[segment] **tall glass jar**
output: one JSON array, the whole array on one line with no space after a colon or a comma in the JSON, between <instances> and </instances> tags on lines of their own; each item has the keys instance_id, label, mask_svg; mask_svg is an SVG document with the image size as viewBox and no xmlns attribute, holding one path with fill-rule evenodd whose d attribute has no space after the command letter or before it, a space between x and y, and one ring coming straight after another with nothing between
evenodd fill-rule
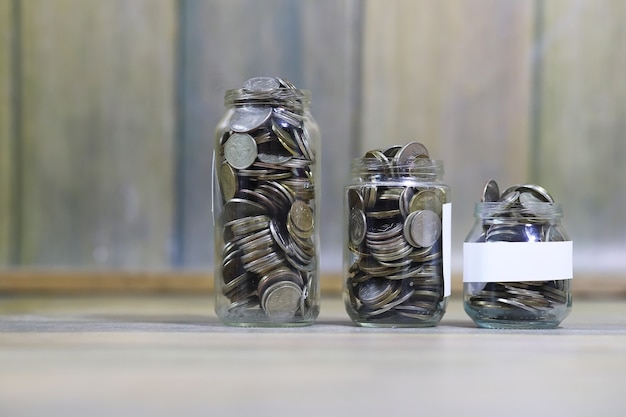
<instances>
[{"instance_id":1,"label":"tall glass jar","mask_svg":"<svg viewBox=\"0 0 626 417\"><path fill-rule=\"evenodd\" d=\"M562 208L542 187L535 185L518 185L510 187L501 194L496 183L490 180L485 187L482 202L476 204L474 214L476 220L464 243L464 310L480 328L553 328L558 326L571 310L572 244L561 224Z\"/></svg>"},{"instance_id":2,"label":"tall glass jar","mask_svg":"<svg viewBox=\"0 0 626 417\"><path fill-rule=\"evenodd\" d=\"M221 321L228 325L247 326L299 326L312 324L319 313L319 241L318 190L315 185L319 183L319 129L310 112L310 92L296 88L291 82L278 78L259 77L248 80L241 89L228 90L225 95L226 112L216 129L213 169L213 215L215 227L215 274L216 312Z\"/></svg>"},{"instance_id":3,"label":"tall glass jar","mask_svg":"<svg viewBox=\"0 0 626 417\"><path fill-rule=\"evenodd\" d=\"M352 164L352 180L345 188L344 204L346 220L345 234L343 294L347 313L356 325L368 327L426 327L436 325L444 315L450 290L450 224L451 208L449 187L442 183L443 162L430 159L427 149L417 141L403 146L394 146L385 150L368 151L363 158L355 159Z\"/></svg>"}]
</instances>

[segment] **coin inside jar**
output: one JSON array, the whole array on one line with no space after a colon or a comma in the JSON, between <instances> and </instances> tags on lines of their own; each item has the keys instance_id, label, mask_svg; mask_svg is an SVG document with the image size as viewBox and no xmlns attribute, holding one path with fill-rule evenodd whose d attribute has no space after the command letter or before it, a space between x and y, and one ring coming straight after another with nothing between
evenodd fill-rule
<instances>
[{"instance_id":1,"label":"coin inside jar","mask_svg":"<svg viewBox=\"0 0 626 417\"><path fill-rule=\"evenodd\" d=\"M306 238L310 237L313 233L314 225L314 218L312 208L302 201L298 200L292 204L288 217L292 225L294 226L299 237Z\"/></svg>"},{"instance_id":2,"label":"coin inside jar","mask_svg":"<svg viewBox=\"0 0 626 417\"><path fill-rule=\"evenodd\" d=\"M302 289L296 284L290 281L286 281L276 283L263 292L261 302L262 308L268 316L274 319L288 319L294 316L300 306L300 302L302 295Z\"/></svg>"},{"instance_id":3,"label":"coin inside jar","mask_svg":"<svg viewBox=\"0 0 626 417\"><path fill-rule=\"evenodd\" d=\"M404 235L406 239L412 246L419 247L428 247L434 245L441 235L441 221L438 215L433 210L420 210L413 212L407 217L404 230Z\"/></svg>"},{"instance_id":4,"label":"coin inside jar","mask_svg":"<svg viewBox=\"0 0 626 417\"><path fill-rule=\"evenodd\" d=\"M365 237L366 233L366 218L365 214L362 210L357 207L353 207L350 214L349 227L349 233L350 243L355 246L359 246L363 241Z\"/></svg>"},{"instance_id":5,"label":"coin inside jar","mask_svg":"<svg viewBox=\"0 0 626 417\"><path fill-rule=\"evenodd\" d=\"M249 91L256 92L269 92L278 89L280 85L279 81L275 78L267 77L256 77L246 81L243 86L244 89Z\"/></svg>"},{"instance_id":6,"label":"coin inside jar","mask_svg":"<svg viewBox=\"0 0 626 417\"><path fill-rule=\"evenodd\" d=\"M224 200L230 200L235 196L238 189L238 183L236 174L234 170L230 164L225 163L220 166L220 170L218 176L220 184L220 189Z\"/></svg>"},{"instance_id":7,"label":"coin inside jar","mask_svg":"<svg viewBox=\"0 0 626 417\"><path fill-rule=\"evenodd\" d=\"M411 212L423 210L430 210L434 212L441 218L443 205L438 196L433 190L424 189L416 193L411 199L409 205L409 209Z\"/></svg>"},{"instance_id":8,"label":"coin inside jar","mask_svg":"<svg viewBox=\"0 0 626 417\"><path fill-rule=\"evenodd\" d=\"M259 127L269 120L272 111L271 107L245 106L241 107L237 107L234 111L229 123L230 127L233 132L246 133L251 131Z\"/></svg>"},{"instance_id":9,"label":"coin inside jar","mask_svg":"<svg viewBox=\"0 0 626 417\"><path fill-rule=\"evenodd\" d=\"M224 146L224 155L227 162L234 168L239 169L243 169L247 168L253 164L257 157L257 145L253 137L244 133L235 133L229 137Z\"/></svg>"}]
</instances>

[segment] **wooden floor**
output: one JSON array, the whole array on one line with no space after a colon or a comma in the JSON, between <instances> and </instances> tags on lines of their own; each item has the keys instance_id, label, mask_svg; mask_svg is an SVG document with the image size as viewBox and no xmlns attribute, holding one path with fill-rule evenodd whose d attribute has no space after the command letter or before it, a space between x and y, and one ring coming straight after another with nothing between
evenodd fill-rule
<instances>
[{"instance_id":1,"label":"wooden floor","mask_svg":"<svg viewBox=\"0 0 626 417\"><path fill-rule=\"evenodd\" d=\"M223 327L214 316L211 298L197 296L71 297L11 297L0 298L0 416L267 416L349 415L354 416L434 415L439 416L622 416L626 407L626 301L576 301L572 313L559 329L538 331L477 330L463 312L460 299L451 299L448 312L438 327L429 329L363 329L351 325L338 298L323 298L322 313L314 327L290 329L244 329Z\"/></svg>"}]
</instances>

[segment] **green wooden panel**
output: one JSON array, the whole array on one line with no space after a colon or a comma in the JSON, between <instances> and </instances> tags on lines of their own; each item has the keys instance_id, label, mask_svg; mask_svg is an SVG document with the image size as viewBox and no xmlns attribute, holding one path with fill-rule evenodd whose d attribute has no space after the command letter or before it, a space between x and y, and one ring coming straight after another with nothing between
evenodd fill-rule
<instances>
[{"instance_id":1,"label":"green wooden panel","mask_svg":"<svg viewBox=\"0 0 626 417\"><path fill-rule=\"evenodd\" d=\"M13 110L11 97L12 61L12 36L14 28L12 2L8 1L0 1L0 8L0 266L8 264L11 258L12 216L13 156Z\"/></svg>"},{"instance_id":2,"label":"green wooden panel","mask_svg":"<svg viewBox=\"0 0 626 417\"><path fill-rule=\"evenodd\" d=\"M479 198L486 179L494 178L504 186L529 180L529 117L531 82L530 62L533 33L533 2L467 1L438 0L420 1L403 0L388 2L368 0L365 7L365 24L363 50L363 75L362 134L361 151L417 140L428 146L432 157L443 160L446 168L445 182L452 187L453 211L453 266L458 269L461 263L461 243L473 223L473 205Z\"/></svg>"},{"instance_id":3,"label":"green wooden panel","mask_svg":"<svg viewBox=\"0 0 626 417\"><path fill-rule=\"evenodd\" d=\"M538 63L541 67L541 94L539 104L541 109L537 132L535 157L538 181L546 185L564 205L564 221L575 242L575 259L579 267L599 271L606 269L626 270L624 254L626 247L626 139L626 29L626 3L619 0L590 1L546 1L541 34L537 44Z\"/></svg>"},{"instance_id":4,"label":"green wooden panel","mask_svg":"<svg viewBox=\"0 0 626 417\"><path fill-rule=\"evenodd\" d=\"M356 0L327 0L304 2L297 0L277 0L265 1L247 0L227 1L182 1L182 30L181 127L182 141L180 214L180 263L188 267L205 267L212 264L213 238L211 218L210 171L215 127L224 111L223 96L227 89L240 87L246 79L257 76L281 76L312 92L312 111L320 126L322 137L322 214L321 237L323 245L322 268L340 268L342 237L341 188L347 177L357 105L354 98L359 69L358 50L360 3Z\"/></svg>"},{"instance_id":5,"label":"green wooden panel","mask_svg":"<svg viewBox=\"0 0 626 417\"><path fill-rule=\"evenodd\" d=\"M158 268L168 265L172 232L174 166L176 2L172 0L99 1L69 0L45 1L29 0L22 2L23 109L20 122L23 135L23 213L21 257L24 265L93 267Z\"/></svg>"}]
</instances>

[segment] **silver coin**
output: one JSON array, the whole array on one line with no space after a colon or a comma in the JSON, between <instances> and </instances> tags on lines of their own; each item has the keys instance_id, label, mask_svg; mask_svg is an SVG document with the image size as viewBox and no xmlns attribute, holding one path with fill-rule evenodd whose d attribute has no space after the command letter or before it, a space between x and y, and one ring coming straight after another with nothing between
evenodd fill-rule
<instances>
[{"instance_id":1,"label":"silver coin","mask_svg":"<svg viewBox=\"0 0 626 417\"><path fill-rule=\"evenodd\" d=\"M422 144L418 142L410 142L402 147L395 154L393 162L397 165L404 165L412 163L418 157L428 157L429 155L427 148Z\"/></svg>"},{"instance_id":2,"label":"silver coin","mask_svg":"<svg viewBox=\"0 0 626 417\"><path fill-rule=\"evenodd\" d=\"M309 205L300 200L296 200L292 205L287 218L292 221L292 225L301 233L299 234L303 239L312 236L314 229L314 215L313 211Z\"/></svg>"},{"instance_id":3,"label":"silver coin","mask_svg":"<svg viewBox=\"0 0 626 417\"><path fill-rule=\"evenodd\" d=\"M421 247L428 247L433 245L438 240L441 235L441 220L437 214L430 210L420 210L418 211L412 212L406 220L406 222L409 226L407 231L405 227L405 238L412 246Z\"/></svg>"},{"instance_id":4,"label":"silver coin","mask_svg":"<svg viewBox=\"0 0 626 417\"><path fill-rule=\"evenodd\" d=\"M276 78L279 83L280 83L281 87L288 89L297 89L297 87L291 82L285 79L281 78Z\"/></svg>"},{"instance_id":5,"label":"silver coin","mask_svg":"<svg viewBox=\"0 0 626 417\"><path fill-rule=\"evenodd\" d=\"M255 141L250 135L243 133L236 133L231 135L224 146L224 155L227 162L234 168L239 169L243 169L247 168L253 164L257 157L257 146Z\"/></svg>"},{"instance_id":6,"label":"silver coin","mask_svg":"<svg viewBox=\"0 0 626 417\"><path fill-rule=\"evenodd\" d=\"M270 92L279 88L280 84L276 78L266 77L256 77L246 81L243 86L244 89L249 91L256 92Z\"/></svg>"},{"instance_id":7,"label":"silver coin","mask_svg":"<svg viewBox=\"0 0 626 417\"><path fill-rule=\"evenodd\" d=\"M394 145L390 147L389 147L383 151L383 154L388 158L393 158L402 148L402 146L400 145Z\"/></svg>"},{"instance_id":8,"label":"silver coin","mask_svg":"<svg viewBox=\"0 0 626 417\"><path fill-rule=\"evenodd\" d=\"M269 120L272 113L272 107L247 106L242 107L237 107L229 120L229 125L232 131L240 133L246 133L258 128L264 124Z\"/></svg>"},{"instance_id":9,"label":"silver coin","mask_svg":"<svg viewBox=\"0 0 626 417\"><path fill-rule=\"evenodd\" d=\"M483 189L482 197L481 198L481 202L497 202L500 198L500 193L498 183L494 180L489 180L485 185Z\"/></svg>"},{"instance_id":10,"label":"silver coin","mask_svg":"<svg viewBox=\"0 0 626 417\"><path fill-rule=\"evenodd\" d=\"M366 305L372 306L384 299L391 293L393 289L392 282L383 278L373 278L360 284L358 291L358 298Z\"/></svg>"},{"instance_id":11,"label":"silver coin","mask_svg":"<svg viewBox=\"0 0 626 417\"><path fill-rule=\"evenodd\" d=\"M288 161L292 158L292 154L286 155L276 153L272 153L258 152L258 159L264 163L273 164L282 164Z\"/></svg>"},{"instance_id":12,"label":"silver coin","mask_svg":"<svg viewBox=\"0 0 626 417\"><path fill-rule=\"evenodd\" d=\"M277 283L269 287L264 293L261 302L262 307L265 312L270 318L280 320L288 319L294 316L300 306L300 302L302 295L302 289L296 284L290 281L286 281Z\"/></svg>"},{"instance_id":13,"label":"silver coin","mask_svg":"<svg viewBox=\"0 0 626 417\"><path fill-rule=\"evenodd\" d=\"M223 220L224 224L237 219L254 216L267 214L267 209L261 205L245 199L233 198L225 203L223 209Z\"/></svg>"},{"instance_id":14,"label":"silver coin","mask_svg":"<svg viewBox=\"0 0 626 417\"><path fill-rule=\"evenodd\" d=\"M411 199L409 205L409 210L410 212L422 210L430 210L435 212L441 219L443 207L442 203L439 198L438 194L433 190L427 189L423 189L415 194Z\"/></svg>"},{"instance_id":15,"label":"silver coin","mask_svg":"<svg viewBox=\"0 0 626 417\"><path fill-rule=\"evenodd\" d=\"M550 195L546 189L538 185L534 184L526 184L519 187L517 191L521 193L528 191L530 192L541 201L546 202L553 203L554 201L553 197Z\"/></svg>"},{"instance_id":16,"label":"silver coin","mask_svg":"<svg viewBox=\"0 0 626 417\"><path fill-rule=\"evenodd\" d=\"M291 255L293 254L292 246L287 237L283 233L280 229L280 224L277 219L272 219L269 224L270 231L276 243L286 254Z\"/></svg>"},{"instance_id":17,"label":"silver coin","mask_svg":"<svg viewBox=\"0 0 626 417\"><path fill-rule=\"evenodd\" d=\"M348 206L350 209L355 208L362 210L364 209L364 202L363 198L358 190L354 189L349 189L347 194L348 202Z\"/></svg>"},{"instance_id":18,"label":"silver coin","mask_svg":"<svg viewBox=\"0 0 626 417\"><path fill-rule=\"evenodd\" d=\"M238 185L237 176L234 170L230 164L225 163L221 165L218 175L219 182L220 188L221 193L224 200L228 200L234 197L238 190Z\"/></svg>"},{"instance_id":19,"label":"silver coin","mask_svg":"<svg viewBox=\"0 0 626 417\"><path fill-rule=\"evenodd\" d=\"M363 241L365 237L367 228L366 224L366 220L365 213L355 206L350 212L349 229L349 235L350 243L355 246L359 246Z\"/></svg>"}]
</instances>

